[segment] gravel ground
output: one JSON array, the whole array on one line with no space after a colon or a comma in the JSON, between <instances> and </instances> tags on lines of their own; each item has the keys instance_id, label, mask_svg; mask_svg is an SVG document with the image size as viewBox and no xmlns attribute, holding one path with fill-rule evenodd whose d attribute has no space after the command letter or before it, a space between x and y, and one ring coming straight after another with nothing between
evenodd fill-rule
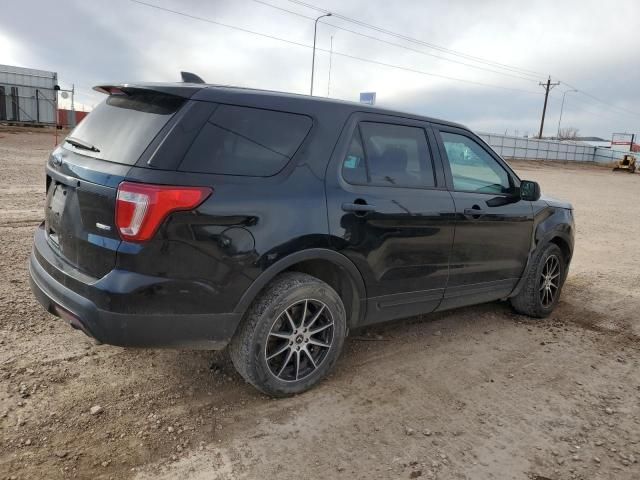
<instances>
[{"instance_id":1,"label":"gravel ground","mask_svg":"<svg viewBox=\"0 0 640 480\"><path fill-rule=\"evenodd\" d=\"M496 303L404 320L351 335L334 374L313 391L285 400L270 400L242 382L222 353L125 349L98 344L41 310L29 292L26 266L33 230L42 218L45 158L53 143L52 134L0 132L0 165L4 185L0 194L0 478L125 478L148 479L316 478L561 479L640 479L640 258L636 255L640 226L635 206L640 203L640 175L618 174L597 167L534 163L513 163L522 177L539 181L546 193L572 201L576 208L577 240L575 256L559 309L548 319L539 322L514 314L506 304Z\"/></svg>"}]
</instances>

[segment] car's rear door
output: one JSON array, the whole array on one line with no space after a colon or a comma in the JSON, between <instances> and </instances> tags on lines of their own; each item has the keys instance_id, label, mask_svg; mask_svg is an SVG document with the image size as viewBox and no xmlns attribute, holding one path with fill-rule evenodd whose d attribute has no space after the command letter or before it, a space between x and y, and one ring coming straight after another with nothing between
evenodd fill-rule
<instances>
[{"instance_id":1,"label":"car's rear door","mask_svg":"<svg viewBox=\"0 0 640 480\"><path fill-rule=\"evenodd\" d=\"M139 91L127 93L120 92L110 95L81 122L52 154L46 167L47 179L47 194L45 208L44 239L57 255L56 259L61 269L70 266L93 278L100 278L115 267L120 238L115 225L115 211L117 187L150 144L184 103L184 98L151 91Z\"/></svg>"},{"instance_id":2,"label":"car's rear door","mask_svg":"<svg viewBox=\"0 0 640 480\"><path fill-rule=\"evenodd\" d=\"M330 235L333 246L352 260L363 275L368 295L367 322L373 322L433 311L441 301L447 281L449 257L453 240L453 222L454 206L452 198L446 187L442 166L433 151L437 146L428 125L417 120L367 113L357 113L352 116L342 135L327 172L327 199Z\"/></svg>"},{"instance_id":3,"label":"car's rear door","mask_svg":"<svg viewBox=\"0 0 640 480\"><path fill-rule=\"evenodd\" d=\"M448 284L440 309L448 308L495 300L507 296L514 288L525 268L532 239L533 215L531 202L520 199L518 178L502 159L477 137L470 132L462 129L433 125L443 161L447 183L453 197L456 212L455 237L451 258Z\"/></svg>"}]
</instances>

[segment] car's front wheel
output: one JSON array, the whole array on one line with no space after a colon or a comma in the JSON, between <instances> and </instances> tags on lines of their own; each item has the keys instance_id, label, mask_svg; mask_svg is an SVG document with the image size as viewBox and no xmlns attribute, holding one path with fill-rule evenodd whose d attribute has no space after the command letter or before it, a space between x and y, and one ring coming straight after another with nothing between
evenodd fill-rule
<instances>
[{"instance_id":1,"label":"car's front wheel","mask_svg":"<svg viewBox=\"0 0 640 480\"><path fill-rule=\"evenodd\" d=\"M547 316L551 313L558 303L566 273L566 263L561 249L555 244L549 243L538 251L529 270L519 293L511 299L511 303L515 310L519 313L534 317L542 318Z\"/></svg>"},{"instance_id":2,"label":"car's front wheel","mask_svg":"<svg viewBox=\"0 0 640 480\"><path fill-rule=\"evenodd\" d=\"M287 272L275 278L254 302L229 347L232 362L244 379L266 394L274 396L286 396L302 392L314 386L332 369L341 351L346 333L346 318L344 306L340 297L329 285L312 276L296 272Z\"/></svg>"}]
</instances>

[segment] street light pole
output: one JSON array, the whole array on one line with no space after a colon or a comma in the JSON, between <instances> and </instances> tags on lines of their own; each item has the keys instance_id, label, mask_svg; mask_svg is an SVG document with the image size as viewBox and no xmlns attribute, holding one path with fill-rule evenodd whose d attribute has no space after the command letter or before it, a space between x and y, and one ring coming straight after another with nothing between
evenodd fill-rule
<instances>
[{"instance_id":1,"label":"street light pole","mask_svg":"<svg viewBox=\"0 0 640 480\"><path fill-rule=\"evenodd\" d=\"M71 121L72 127L76 127L76 116L74 99L75 95L75 86L76 85L72 84L71 95L71 112L72 119Z\"/></svg>"},{"instance_id":2,"label":"street light pole","mask_svg":"<svg viewBox=\"0 0 640 480\"><path fill-rule=\"evenodd\" d=\"M565 99L566 94L569 93L573 92L577 92L577 90L573 89L569 89L571 90L566 90L563 94L561 106L560 115L558 125L558 130L557 135L559 141L560 138L560 129L563 110Z\"/></svg>"},{"instance_id":3,"label":"street light pole","mask_svg":"<svg viewBox=\"0 0 640 480\"><path fill-rule=\"evenodd\" d=\"M314 28L314 33L313 50L312 59L311 78L310 95L313 96L314 76L315 57L316 47L317 26L318 22L321 18L332 16L331 12L326 14L322 15L315 19Z\"/></svg>"}]
</instances>

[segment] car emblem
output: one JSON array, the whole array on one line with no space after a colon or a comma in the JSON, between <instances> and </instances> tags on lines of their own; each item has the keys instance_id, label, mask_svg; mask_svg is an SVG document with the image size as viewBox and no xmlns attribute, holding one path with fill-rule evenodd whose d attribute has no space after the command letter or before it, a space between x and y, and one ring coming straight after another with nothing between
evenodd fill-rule
<instances>
[{"instance_id":1,"label":"car emblem","mask_svg":"<svg viewBox=\"0 0 640 480\"><path fill-rule=\"evenodd\" d=\"M111 231L111 226L103 224L99 222L98 222L95 224L97 228L103 230L107 231Z\"/></svg>"}]
</instances>

